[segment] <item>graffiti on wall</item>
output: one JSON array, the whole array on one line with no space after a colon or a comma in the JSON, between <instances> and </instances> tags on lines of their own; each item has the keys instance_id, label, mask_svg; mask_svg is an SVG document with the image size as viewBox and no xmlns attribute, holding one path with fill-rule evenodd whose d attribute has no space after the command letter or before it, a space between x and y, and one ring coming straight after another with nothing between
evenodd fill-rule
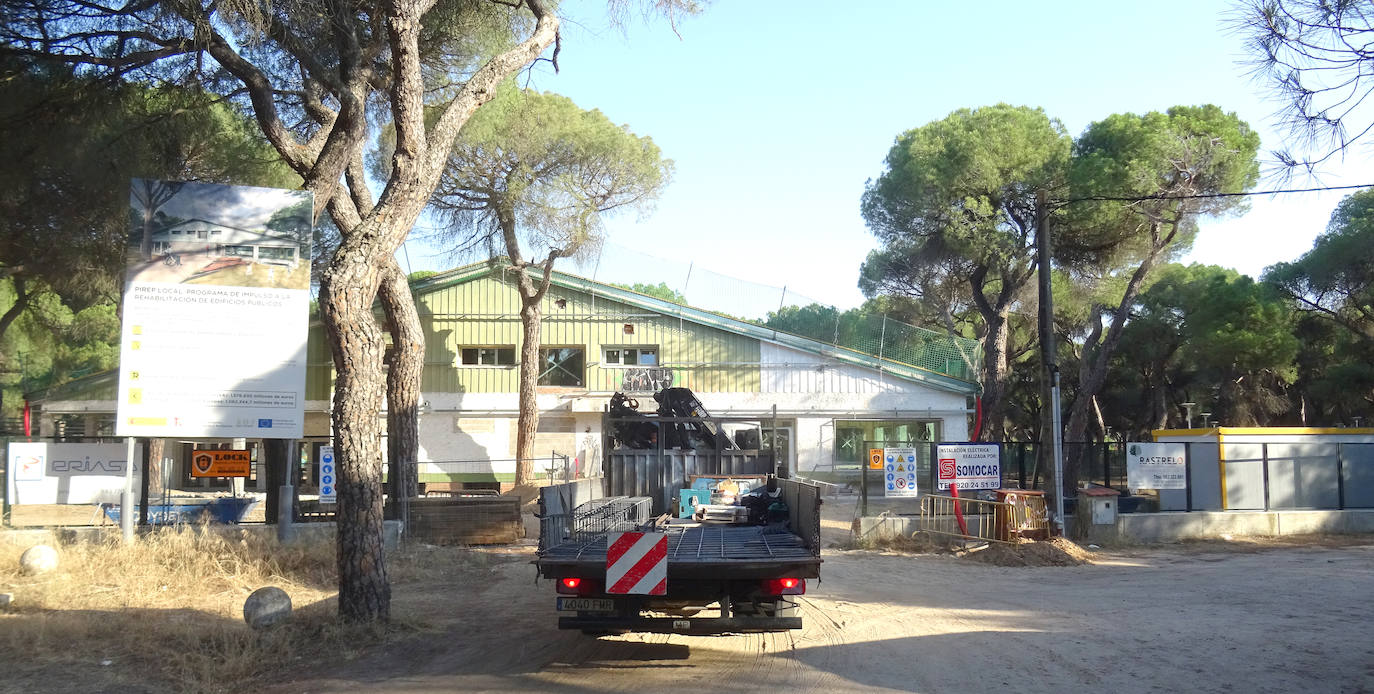
<instances>
[{"instance_id":1,"label":"graffiti on wall","mask_svg":"<svg viewBox=\"0 0 1374 694\"><path fill-rule=\"evenodd\" d=\"M652 393L672 386L674 378L672 370L658 367L638 368L625 369L621 388L622 392L645 392Z\"/></svg>"}]
</instances>

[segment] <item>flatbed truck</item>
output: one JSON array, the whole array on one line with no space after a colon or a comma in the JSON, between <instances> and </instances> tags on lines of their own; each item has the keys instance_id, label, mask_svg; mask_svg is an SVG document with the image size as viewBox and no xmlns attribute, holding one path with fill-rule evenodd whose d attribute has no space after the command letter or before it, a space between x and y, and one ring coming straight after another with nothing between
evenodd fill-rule
<instances>
[{"instance_id":1,"label":"flatbed truck","mask_svg":"<svg viewBox=\"0 0 1374 694\"><path fill-rule=\"evenodd\" d=\"M782 631L802 628L797 600L820 575L819 528L821 497L819 488L809 483L766 475L767 489L786 506L786 519L764 524L699 522L646 512L654 498L602 495L573 507L565 490L545 488L541 527L540 550L535 563L540 577L554 581L559 629L575 629L593 635L632 632L711 634ZM609 594L606 587L608 538L625 529L666 535L666 592L662 595ZM680 483L661 486L662 498L676 498Z\"/></svg>"}]
</instances>

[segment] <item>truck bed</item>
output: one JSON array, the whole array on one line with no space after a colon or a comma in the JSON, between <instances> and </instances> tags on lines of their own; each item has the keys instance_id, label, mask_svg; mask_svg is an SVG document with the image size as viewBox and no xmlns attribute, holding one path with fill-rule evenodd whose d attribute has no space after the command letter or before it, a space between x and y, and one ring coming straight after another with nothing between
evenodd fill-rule
<instances>
[{"instance_id":1,"label":"truck bed","mask_svg":"<svg viewBox=\"0 0 1374 694\"><path fill-rule=\"evenodd\" d=\"M784 529L756 526L691 524L687 525L668 525L667 530L668 544L667 553L669 578L712 578L725 568L732 578L771 578L785 571L792 576L817 577L821 559L814 555L799 536ZM554 578L596 568L605 571L607 538L603 535L584 541L570 541L548 548L537 560L542 576Z\"/></svg>"}]
</instances>

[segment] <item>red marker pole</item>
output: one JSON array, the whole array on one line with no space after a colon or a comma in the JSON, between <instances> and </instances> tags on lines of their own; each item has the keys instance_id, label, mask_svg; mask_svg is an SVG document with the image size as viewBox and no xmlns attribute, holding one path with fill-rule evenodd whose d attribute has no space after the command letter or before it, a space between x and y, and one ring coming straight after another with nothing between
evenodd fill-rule
<instances>
[{"instance_id":1,"label":"red marker pole","mask_svg":"<svg viewBox=\"0 0 1374 694\"><path fill-rule=\"evenodd\" d=\"M957 486L953 481L950 485L951 496L956 500L954 504L954 513L958 524L962 533L967 536L969 534L959 501Z\"/></svg>"}]
</instances>

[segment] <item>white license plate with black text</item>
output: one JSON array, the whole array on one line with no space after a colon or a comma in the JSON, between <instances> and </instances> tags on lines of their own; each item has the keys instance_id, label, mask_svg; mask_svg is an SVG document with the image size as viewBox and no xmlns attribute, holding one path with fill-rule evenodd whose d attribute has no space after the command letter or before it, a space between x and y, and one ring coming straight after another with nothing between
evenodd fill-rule
<instances>
[{"instance_id":1,"label":"white license plate with black text","mask_svg":"<svg viewBox=\"0 0 1374 694\"><path fill-rule=\"evenodd\" d=\"M557 597L557 610L562 611L611 612L615 612L615 600L607 598L581 598Z\"/></svg>"}]
</instances>

